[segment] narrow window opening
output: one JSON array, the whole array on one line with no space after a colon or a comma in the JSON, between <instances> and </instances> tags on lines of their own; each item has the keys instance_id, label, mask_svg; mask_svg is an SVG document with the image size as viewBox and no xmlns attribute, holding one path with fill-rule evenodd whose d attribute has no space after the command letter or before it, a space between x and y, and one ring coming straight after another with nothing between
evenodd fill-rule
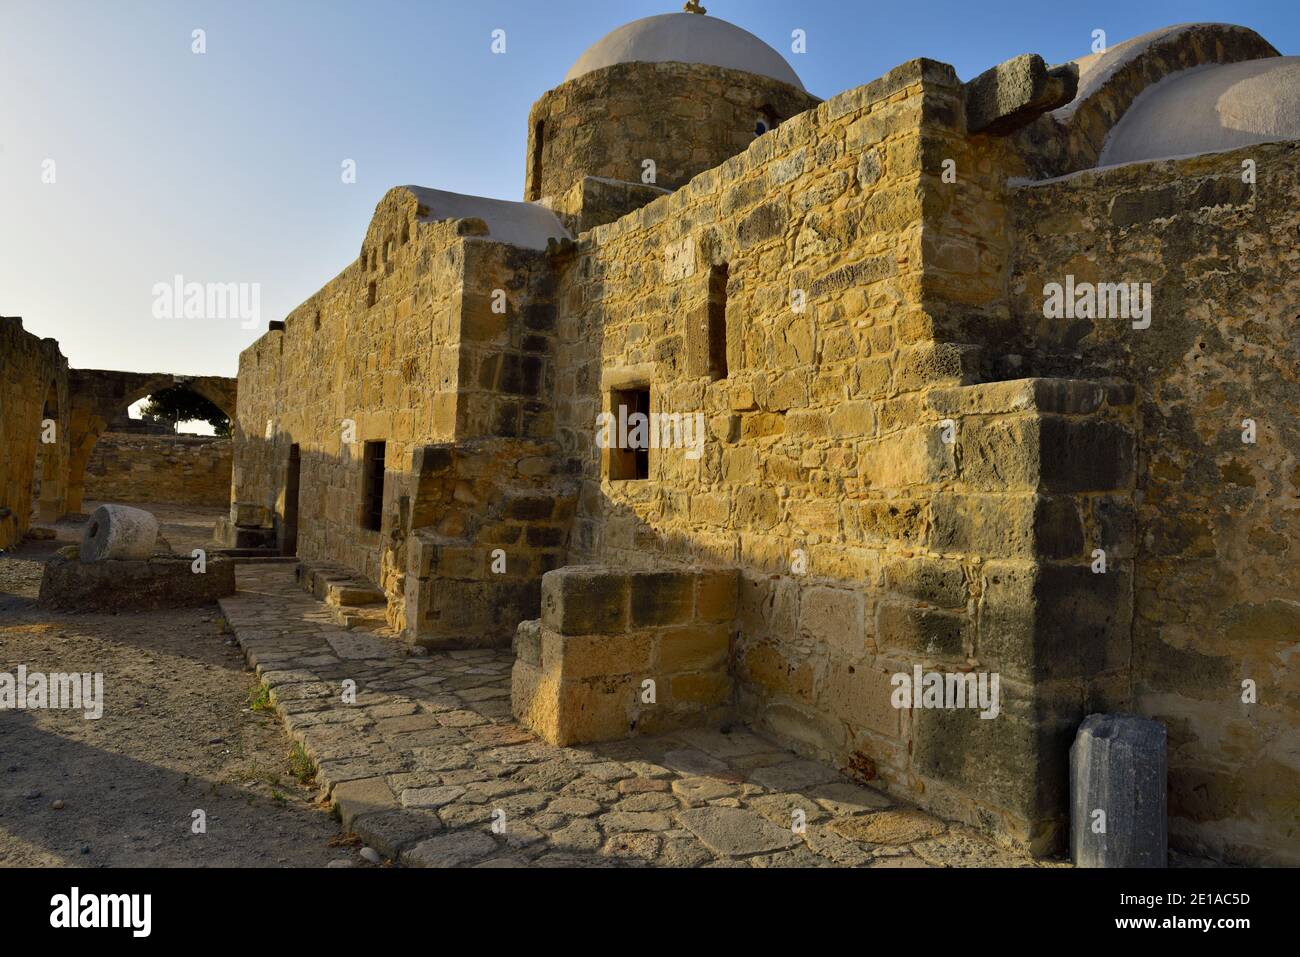
<instances>
[{"instance_id":1,"label":"narrow window opening","mask_svg":"<svg viewBox=\"0 0 1300 957\"><path fill-rule=\"evenodd\" d=\"M536 201L541 198L543 163L543 151L545 143L545 134L544 121L538 121L535 126L534 135L534 144L532 170L531 200Z\"/></svg>"},{"instance_id":2,"label":"narrow window opening","mask_svg":"<svg viewBox=\"0 0 1300 957\"><path fill-rule=\"evenodd\" d=\"M649 458L650 432L650 391L648 386L611 391L610 410L613 418L608 453L608 478L613 481L646 480L650 477Z\"/></svg>"},{"instance_id":3,"label":"narrow window opening","mask_svg":"<svg viewBox=\"0 0 1300 957\"><path fill-rule=\"evenodd\" d=\"M711 267L709 279L708 302L708 329L709 373L711 378L715 380L726 378L728 374L727 357L727 289L729 278L729 265L724 263Z\"/></svg>"},{"instance_id":4,"label":"narrow window opening","mask_svg":"<svg viewBox=\"0 0 1300 957\"><path fill-rule=\"evenodd\" d=\"M371 307L375 305L377 298L377 283L373 281L368 282L367 303L367 307Z\"/></svg>"},{"instance_id":5,"label":"narrow window opening","mask_svg":"<svg viewBox=\"0 0 1300 957\"><path fill-rule=\"evenodd\" d=\"M385 463L385 451L386 443L382 441L368 441L364 443L363 466L362 527L375 532L381 530L384 495Z\"/></svg>"}]
</instances>

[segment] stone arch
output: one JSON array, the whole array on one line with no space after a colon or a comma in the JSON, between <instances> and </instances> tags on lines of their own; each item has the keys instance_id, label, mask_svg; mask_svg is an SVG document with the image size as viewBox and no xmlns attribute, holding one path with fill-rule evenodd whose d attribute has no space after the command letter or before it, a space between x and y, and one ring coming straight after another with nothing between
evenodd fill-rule
<instances>
[{"instance_id":1,"label":"stone arch","mask_svg":"<svg viewBox=\"0 0 1300 957\"><path fill-rule=\"evenodd\" d=\"M42 403L40 439L37 445L32 481L31 496L35 518L42 522L55 522L65 514L67 482L67 441L63 434L65 421L62 415L58 383L51 379Z\"/></svg>"},{"instance_id":2,"label":"stone arch","mask_svg":"<svg viewBox=\"0 0 1300 957\"><path fill-rule=\"evenodd\" d=\"M234 378L187 376L164 373L140 373L99 370L72 370L70 374L71 412L70 461L67 486L67 510L74 512L80 511L84 495L86 467L96 444L113 419L135 402L165 388L182 386L212 402L234 422L237 390Z\"/></svg>"}]
</instances>

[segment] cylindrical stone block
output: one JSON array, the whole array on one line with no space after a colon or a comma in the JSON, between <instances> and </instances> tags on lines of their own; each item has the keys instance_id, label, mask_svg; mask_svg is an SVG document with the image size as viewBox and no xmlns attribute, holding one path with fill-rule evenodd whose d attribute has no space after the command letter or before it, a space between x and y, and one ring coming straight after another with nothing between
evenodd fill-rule
<instances>
[{"instance_id":1,"label":"cylindrical stone block","mask_svg":"<svg viewBox=\"0 0 1300 957\"><path fill-rule=\"evenodd\" d=\"M80 560L85 563L107 560L135 560L148 559L154 554L158 539L158 522L150 512L122 505L102 505L94 511L86 527L80 547Z\"/></svg>"},{"instance_id":2,"label":"cylindrical stone block","mask_svg":"<svg viewBox=\"0 0 1300 957\"><path fill-rule=\"evenodd\" d=\"M1079 728L1070 755L1071 828L1071 856L1077 867L1166 868L1167 862L1167 729L1156 721L1129 714L1096 714L1088 716Z\"/></svg>"}]
</instances>

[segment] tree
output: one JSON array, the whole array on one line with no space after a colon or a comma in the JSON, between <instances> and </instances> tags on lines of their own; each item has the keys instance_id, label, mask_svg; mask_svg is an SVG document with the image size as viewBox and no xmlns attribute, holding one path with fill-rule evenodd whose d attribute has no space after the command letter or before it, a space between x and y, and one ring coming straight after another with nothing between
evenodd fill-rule
<instances>
[{"instance_id":1,"label":"tree","mask_svg":"<svg viewBox=\"0 0 1300 957\"><path fill-rule=\"evenodd\" d=\"M210 400L181 386L173 386L152 394L141 410L142 414L164 419L175 425L180 422L197 420L209 422L217 436L230 436L230 419Z\"/></svg>"}]
</instances>

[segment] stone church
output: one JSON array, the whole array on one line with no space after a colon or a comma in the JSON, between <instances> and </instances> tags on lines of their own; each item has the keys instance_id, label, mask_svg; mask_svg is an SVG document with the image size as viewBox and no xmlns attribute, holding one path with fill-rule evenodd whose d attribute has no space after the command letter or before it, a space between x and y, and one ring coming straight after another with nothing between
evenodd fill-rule
<instances>
[{"instance_id":1,"label":"stone church","mask_svg":"<svg viewBox=\"0 0 1300 957\"><path fill-rule=\"evenodd\" d=\"M1300 864L1300 594L1300 112L1300 65L1250 29L1217 23L1172 26L1056 67L1029 53L963 82L947 64L916 58L861 86L819 101L777 50L690 2L686 11L631 22L595 43L530 111L521 202L401 185L381 198L354 262L240 355L229 543L298 554L303 583L335 606L371 609L394 639L431 649L515 646L514 713L553 743L578 744L698 724L746 723L861 780L1041 854L1060 850L1066 829L1069 744L1085 715L1128 710L1167 726L1171 845L1226 861ZM902 683L934 673L998 695L990 708L897 694ZM602 412L634 427L601 432Z\"/></svg>"}]
</instances>

